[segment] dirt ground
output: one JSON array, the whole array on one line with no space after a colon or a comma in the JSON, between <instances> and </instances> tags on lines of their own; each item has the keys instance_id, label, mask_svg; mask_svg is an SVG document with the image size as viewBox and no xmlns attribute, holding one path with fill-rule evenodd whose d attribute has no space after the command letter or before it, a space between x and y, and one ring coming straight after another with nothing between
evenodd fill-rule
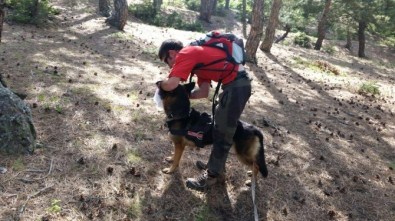
<instances>
[{"instance_id":1,"label":"dirt ground","mask_svg":"<svg viewBox=\"0 0 395 221\"><path fill-rule=\"evenodd\" d=\"M163 159L171 154L172 147L167 135L164 113L156 109L152 99L156 81L166 77L168 68L155 57L161 41L171 37L187 42L201 35L197 33L150 26L131 18L123 32L110 28L96 12L94 1L58 1L54 5L62 11L47 30L30 26L5 24L0 49L0 71L11 89L27 95L26 101L31 107L39 141L42 145L32 156L0 156L0 166L7 168L7 172L0 175L0 220L197 220L222 220L237 221L254 220L251 188L244 186L248 171L231 153L227 163L226 184L217 186L205 194L185 188L185 178L200 174L193 164L199 159L208 160L210 147L185 152L179 170L170 176L161 172L167 165ZM395 76L394 53L369 41L367 47L367 59L361 59L341 47L344 42L323 42L335 48L334 54L301 48L288 43L274 44L271 55L257 51L258 65L247 64L247 69L253 79L253 94L241 119L259 126L265 136L265 148L269 174L267 178L258 177L256 192L259 220L394 220L395 214ZM207 25L207 30L215 28L241 33L240 23L215 17L213 24ZM380 95L373 96L357 92L363 83L373 83L379 87ZM210 99L192 102L197 110L211 112ZM339 74L325 72L311 64L319 61L339 70Z\"/></svg>"}]
</instances>

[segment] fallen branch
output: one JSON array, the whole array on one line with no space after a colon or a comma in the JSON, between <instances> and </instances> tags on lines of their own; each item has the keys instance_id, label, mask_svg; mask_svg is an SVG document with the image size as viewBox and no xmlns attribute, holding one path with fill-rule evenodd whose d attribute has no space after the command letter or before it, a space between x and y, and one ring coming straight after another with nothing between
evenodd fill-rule
<instances>
[{"instance_id":1,"label":"fallen branch","mask_svg":"<svg viewBox=\"0 0 395 221\"><path fill-rule=\"evenodd\" d=\"M34 193L28 196L26 200L19 209L18 211L17 209L17 217L19 217L24 211L28 202L29 202L29 200L40 195L48 192L52 190L54 190L53 185L45 187Z\"/></svg>"},{"instance_id":2,"label":"fallen branch","mask_svg":"<svg viewBox=\"0 0 395 221\"><path fill-rule=\"evenodd\" d=\"M44 179L50 175L52 171L53 167L53 163L54 159L52 158L51 160L50 167L47 174L44 176L39 178L31 179L20 178L19 180L25 183L31 183ZM37 172L36 170L35 172Z\"/></svg>"},{"instance_id":3,"label":"fallen branch","mask_svg":"<svg viewBox=\"0 0 395 221\"><path fill-rule=\"evenodd\" d=\"M280 42L286 38L291 29L292 28L288 25L286 25L285 28L285 32L282 36L278 37L275 41L275 43L279 43Z\"/></svg>"},{"instance_id":4,"label":"fallen branch","mask_svg":"<svg viewBox=\"0 0 395 221\"><path fill-rule=\"evenodd\" d=\"M29 169L25 170L25 172L40 173L46 172L44 171L46 170L34 169Z\"/></svg>"},{"instance_id":5,"label":"fallen branch","mask_svg":"<svg viewBox=\"0 0 395 221\"><path fill-rule=\"evenodd\" d=\"M6 198L16 197L19 195L17 194L9 194L5 193L2 195Z\"/></svg>"}]
</instances>

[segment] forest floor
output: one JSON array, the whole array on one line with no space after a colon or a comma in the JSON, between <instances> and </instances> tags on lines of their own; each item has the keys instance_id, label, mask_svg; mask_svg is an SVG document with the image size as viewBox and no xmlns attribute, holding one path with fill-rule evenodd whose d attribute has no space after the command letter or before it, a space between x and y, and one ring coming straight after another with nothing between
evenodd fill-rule
<instances>
[{"instance_id":1,"label":"forest floor","mask_svg":"<svg viewBox=\"0 0 395 221\"><path fill-rule=\"evenodd\" d=\"M168 38L176 38L187 42L202 35L198 33L148 26L131 17L123 33L109 27L97 13L94 1L58 1L54 4L61 12L48 29L42 29L31 26L5 24L0 49L0 71L11 90L28 95L26 101L31 108L41 148L36 149L34 155L20 156L0 156L0 165L8 170L0 176L0 220L211 220L245 221L254 219L251 188L243 184L248 179L247 170L236 158L235 154L230 154L227 164L226 184L217 186L207 193L201 193L187 189L184 183L186 178L200 174L194 165L197 159L208 160L210 146L198 151L189 149L185 152L179 169L170 176L160 171L167 166L164 160L174 150L167 136L164 113L156 109L152 99L155 89L155 82L166 77L169 70L156 56L160 42ZM343 42L324 42L324 46L330 46L336 49L333 54L301 48L290 44L292 35L285 43L273 45L271 55L257 51L258 65L247 64L247 69L253 79L253 94L242 116L243 120L253 123L261 129L265 136L265 148L269 174L267 178L258 177L256 192L258 213L261 220L393 220L395 216L395 59L394 52L369 41L366 49L367 59L362 59L342 48ZM216 28L241 33L240 23L216 16L206 30ZM197 110L210 112L211 108L209 99L192 102ZM363 84L371 88L377 86L381 94L373 96L359 92ZM336 72L322 71L325 65ZM190 17L197 13L187 12Z\"/></svg>"}]
</instances>

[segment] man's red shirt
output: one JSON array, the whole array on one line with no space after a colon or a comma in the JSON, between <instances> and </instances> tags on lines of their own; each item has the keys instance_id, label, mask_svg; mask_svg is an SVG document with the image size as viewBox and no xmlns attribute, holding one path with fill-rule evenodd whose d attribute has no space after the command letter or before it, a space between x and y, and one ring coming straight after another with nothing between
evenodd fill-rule
<instances>
[{"instance_id":1,"label":"man's red shirt","mask_svg":"<svg viewBox=\"0 0 395 221\"><path fill-rule=\"evenodd\" d=\"M224 85L234 80L237 74L238 66L226 61L222 61L211 65L202 67L201 69L193 70L194 67L199 64L208 64L219 59L226 58L226 53L220 49L215 48L211 47L193 46L187 46L180 50L178 54L176 55L175 62L168 77L179 77L183 81L187 81L190 74L192 72L197 76L198 80L198 85L200 85L204 82L210 83L211 80L218 82L222 78L223 78L222 82Z\"/></svg>"}]
</instances>

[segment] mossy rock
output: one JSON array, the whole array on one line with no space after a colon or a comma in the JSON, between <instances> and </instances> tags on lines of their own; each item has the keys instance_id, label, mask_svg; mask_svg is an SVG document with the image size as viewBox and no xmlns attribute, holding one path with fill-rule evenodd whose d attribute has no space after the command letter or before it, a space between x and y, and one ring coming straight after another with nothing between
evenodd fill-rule
<instances>
[{"instance_id":1,"label":"mossy rock","mask_svg":"<svg viewBox=\"0 0 395 221\"><path fill-rule=\"evenodd\" d=\"M0 154L6 153L11 154L18 154L33 153L36 143L36 132L33 124L31 112L30 108L26 104L23 100L22 100L9 89L4 87L0 82Z\"/></svg>"}]
</instances>

